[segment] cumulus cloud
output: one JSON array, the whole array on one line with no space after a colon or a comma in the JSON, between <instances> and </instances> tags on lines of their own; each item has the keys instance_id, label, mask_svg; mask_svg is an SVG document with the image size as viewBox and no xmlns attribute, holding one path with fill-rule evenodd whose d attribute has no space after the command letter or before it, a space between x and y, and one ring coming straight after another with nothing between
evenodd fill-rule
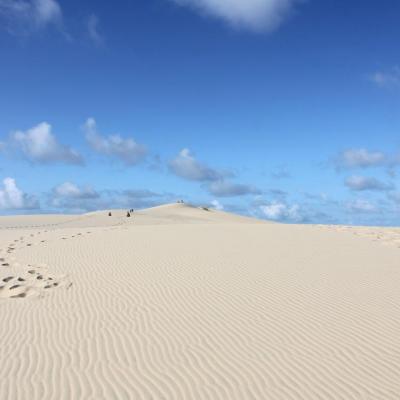
<instances>
[{"instance_id":1,"label":"cumulus cloud","mask_svg":"<svg viewBox=\"0 0 400 400\"><path fill-rule=\"evenodd\" d=\"M0 18L3 22L3 26L9 33L16 34L27 34L37 30L43 29L47 26L52 25L60 26L62 22L62 11L59 3L55 0L0 0Z\"/></svg>"},{"instance_id":2,"label":"cumulus cloud","mask_svg":"<svg viewBox=\"0 0 400 400\"><path fill-rule=\"evenodd\" d=\"M39 207L39 203L35 198L24 193L17 187L15 179L8 177L3 180L3 184L0 188L0 209L12 210L23 209L31 209Z\"/></svg>"},{"instance_id":3,"label":"cumulus cloud","mask_svg":"<svg viewBox=\"0 0 400 400\"><path fill-rule=\"evenodd\" d=\"M58 186L53 189L54 195L58 197L70 198L79 199L91 199L98 198L99 194L95 190L89 186L84 187L80 187L70 182L66 182Z\"/></svg>"},{"instance_id":4,"label":"cumulus cloud","mask_svg":"<svg viewBox=\"0 0 400 400\"><path fill-rule=\"evenodd\" d=\"M133 138L122 138L120 135L116 134L108 136L103 136L97 132L96 122L93 118L89 118L84 125L84 129L86 140L94 151L107 156L118 159L127 165L132 166L138 164L145 158L147 151L144 145L136 143Z\"/></svg>"},{"instance_id":5,"label":"cumulus cloud","mask_svg":"<svg viewBox=\"0 0 400 400\"><path fill-rule=\"evenodd\" d=\"M178 176L190 181L204 182L203 188L213 195L219 197L227 197L242 196L250 194L259 194L262 192L254 186L230 182L227 178L231 178L235 176L232 172L224 170L218 170L210 167L200 162L191 154L190 150L185 148L186 149L181 150L177 157L170 161L168 165L171 172Z\"/></svg>"},{"instance_id":6,"label":"cumulus cloud","mask_svg":"<svg viewBox=\"0 0 400 400\"><path fill-rule=\"evenodd\" d=\"M345 184L348 188L354 191L387 191L393 189L393 186L385 183L375 178L369 177L356 176L352 176L346 179Z\"/></svg>"},{"instance_id":7,"label":"cumulus cloud","mask_svg":"<svg viewBox=\"0 0 400 400\"><path fill-rule=\"evenodd\" d=\"M374 204L367 200L363 199L358 199L347 203L346 206L347 210L357 213L374 213L378 211L377 207Z\"/></svg>"},{"instance_id":8,"label":"cumulus cloud","mask_svg":"<svg viewBox=\"0 0 400 400\"><path fill-rule=\"evenodd\" d=\"M224 206L217 200L215 199L211 201L211 204L212 208L216 209L216 210L220 211L224 210Z\"/></svg>"},{"instance_id":9,"label":"cumulus cloud","mask_svg":"<svg viewBox=\"0 0 400 400\"><path fill-rule=\"evenodd\" d=\"M400 66L396 66L386 71L378 71L373 74L369 77L370 81L382 88L400 88Z\"/></svg>"},{"instance_id":10,"label":"cumulus cloud","mask_svg":"<svg viewBox=\"0 0 400 400\"><path fill-rule=\"evenodd\" d=\"M224 180L218 180L207 185L207 189L209 192L211 194L218 197L227 197L242 196L252 194L256 195L262 193L259 189L255 187L250 185L234 183Z\"/></svg>"},{"instance_id":11,"label":"cumulus cloud","mask_svg":"<svg viewBox=\"0 0 400 400\"><path fill-rule=\"evenodd\" d=\"M97 16L93 14L91 15L90 15L88 19L87 26L89 37L96 46L102 46L104 42L104 39L102 35L99 30L99 20Z\"/></svg>"},{"instance_id":12,"label":"cumulus cloud","mask_svg":"<svg viewBox=\"0 0 400 400\"><path fill-rule=\"evenodd\" d=\"M268 204L260 206L260 209L265 217L268 219L277 220L297 222L301 221L302 217L300 213L300 207L296 204L292 205L288 205L284 203L278 202L273 202Z\"/></svg>"},{"instance_id":13,"label":"cumulus cloud","mask_svg":"<svg viewBox=\"0 0 400 400\"><path fill-rule=\"evenodd\" d=\"M208 181L214 181L222 179L227 176L230 176L231 174L223 171L219 171L215 169L211 168L204 164L196 160L194 156L191 154L190 150L185 148L181 150L177 157L170 161L168 165L171 172L180 177L188 180L195 181L203 182Z\"/></svg>"},{"instance_id":14,"label":"cumulus cloud","mask_svg":"<svg viewBox=\"0 0 400 400\"><path fill-rule=\"evenodd\" d=\"M0 208L12 208L16 209L23 208L24 202L23 192L18 188L14 179L10 178L5 178L3 181L3 188L0 189Z\"/></svg>"},{"instance_id":15,"label":"cumulus cloud","mask_svg":"<svg viewBox=\"0 0 400 400\"><path fill-rule=\"evenodd\" d=\"M79 186L71 182L66 182L53 188L49 197L49 205L52 207L75 212L89 211L104 208L105 205L98 192L94 190L91 186Z\"/></svg>"},{"instance_id":16,"label":"cumulus cloud","mask_svg":"<svg viewBox=\"0 0 400 400\"><path fill-rule=\"evenodd\" d=\"M61 162L71 164L82 164L83 160L79 153L67 146L60 144L52 133L52 126L46 122L44 122L26 131L17 131L12 134L12 139L14 144L29 161L36 163L52 163Z\"/></svg>"},{"instance_id":17,"label":"cumulus cloud","mask_svg":"<svg viewBox=\"0 0 400 400\"><path fill-rule=\"evenodd\" d=\"M339 154L336 160L336 164L338 168L345 169L364 168L384 165L388 160L386 155L382 152L372 152L363 148L358 149L350 149L346 150Z\"/></svg>"},{"instance_id":18,"label":"cumulus cloud","mask_svg":"<svg viewBox=\"0 0 400 400\"><path fill-rule=\"evenodd\" d=\"M171 0L180 5L193 8L203 14L221 19L228 23L231 26L235 28L244 28L252 31L259 32L271 31L279 27L290 14L299 0Z\"/></svg>"}]
</instances>

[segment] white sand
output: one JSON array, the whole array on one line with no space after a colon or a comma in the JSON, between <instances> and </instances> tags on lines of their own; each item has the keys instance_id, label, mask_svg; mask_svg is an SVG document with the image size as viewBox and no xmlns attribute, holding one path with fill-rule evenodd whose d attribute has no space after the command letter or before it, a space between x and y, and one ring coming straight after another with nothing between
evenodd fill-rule
<instances>
[{"instance_id":1,"label":"white sand","mask_svg":"<svg viewBox=\"0 0 400 400\"><path fill-rule=\"evenodd\" d=\"M76 216L0 217L0 399L240 399L285 400L342 399L400 400L400 229L274 225L215 211L207 211L177 204L141 211L128 220L123 211L114 211L111 218L105 212Z\"/></svg>"}]
</instances>

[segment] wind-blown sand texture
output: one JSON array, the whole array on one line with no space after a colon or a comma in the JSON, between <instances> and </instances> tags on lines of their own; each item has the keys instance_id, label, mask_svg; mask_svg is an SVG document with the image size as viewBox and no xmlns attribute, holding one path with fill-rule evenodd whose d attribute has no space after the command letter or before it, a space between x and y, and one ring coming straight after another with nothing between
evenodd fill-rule
<instances>
[{"instance_id":1,"label":"wind-blown sand texture","mask_svg":"<svg viewBox=\"0 0 400 400\"><path fill-rule=\"evenodd\" d=\"M235 399L332 400L341 399L400 400L400 229L281 225L175 204L136 212L128 219L124 211L114 211L110 218L107 211L77 216L0 217L0 399Z\"/></svg>"}]
</instances>

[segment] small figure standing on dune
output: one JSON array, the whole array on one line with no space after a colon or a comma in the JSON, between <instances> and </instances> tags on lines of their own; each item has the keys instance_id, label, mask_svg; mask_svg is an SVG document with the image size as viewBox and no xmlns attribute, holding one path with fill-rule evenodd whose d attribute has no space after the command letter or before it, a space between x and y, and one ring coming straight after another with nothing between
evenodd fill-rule
<instances>
[{"instance_id":1,"label":"small figure standing on dune","mask_svg":"<svg viewBox=\"0 0 400 400\"><path fill-rule=\"evenodd\" d=\"M110 213L109 211L108 216L111 217L112 215L111 211Z\"/></svg>"}]
</instances>

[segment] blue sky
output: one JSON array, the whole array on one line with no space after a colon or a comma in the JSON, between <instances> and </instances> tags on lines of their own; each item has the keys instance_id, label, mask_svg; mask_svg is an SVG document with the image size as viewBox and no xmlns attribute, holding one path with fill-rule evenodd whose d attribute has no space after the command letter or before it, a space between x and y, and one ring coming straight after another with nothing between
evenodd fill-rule
<instances>
[{"instance_id":1,"label":"blue sky","mask_svg":"<svg viewBox=\"0 0 400 400\"><path fill-rule=\"evenodd\" d=\"M339 2L332 0L123 0L118 1L0 0L0 213L82 212L94 209L144 207L178 199L269 219L294 222L396 225L400 224L400 60L398 48L400 4L397 0Z\"/></svg>"}]
</instances>

